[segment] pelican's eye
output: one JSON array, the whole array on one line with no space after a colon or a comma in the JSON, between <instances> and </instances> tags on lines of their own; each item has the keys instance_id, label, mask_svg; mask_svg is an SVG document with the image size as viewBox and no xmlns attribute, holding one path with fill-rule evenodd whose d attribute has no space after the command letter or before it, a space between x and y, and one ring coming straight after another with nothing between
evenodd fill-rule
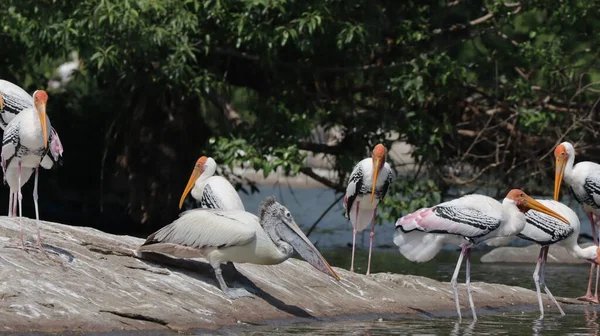
<instances>
[{"instance_id":1,"label":"pelican's eye","mask_svg":"<svg viewBox=\"0 0 600 336\"><path fill-rule=\"evenodd\" d=\"M289 218L291 217L291 213L290 212L286 212L285 215L288 219Z\"/></svg>"}]
</instances>

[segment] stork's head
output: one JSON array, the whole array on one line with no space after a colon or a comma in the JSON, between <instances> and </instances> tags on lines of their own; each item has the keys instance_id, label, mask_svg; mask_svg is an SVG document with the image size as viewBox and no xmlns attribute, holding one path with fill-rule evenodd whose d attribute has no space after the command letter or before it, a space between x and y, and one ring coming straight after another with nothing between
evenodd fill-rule
<instances>
[{"instance_id":1,"label":"stork's head","mask_svg":"<svg viewBox=\"0 0 600 336\"><path fill-rule=\"evenodd\" d=\"M554 200L558 201L560 190L560 188L564 174L565 167L570 157L574 157L575 153L574 148L572 144L568 142L563 142L556 147L554 151L555 163L555 175L554 196Z\"/></svg>"},{"instance_id":2,"label":"stork's head","mask_svg":"<svg viewBox=\"0 0 600 336\"><path fill-rule=\"evenodd\" d=\"M207 162L210 159L204 155L197 160L192 173L185 188L180 200L179 207L181 209L184 201L189 192L190 192L195 184L196 180L202 175L206 168Z\"/></svg>"},{"instance_id":3,"label":"stork's head","mask_svg":"<svg viewBox=\"0 0 600 336\"><path fill-rule=\"evenodd\" d=\"M548 215L556 218L562 221L567 224L569 224L568 220L556 212L552 210L547 207L526 194L526 193L519 189L512 189L507 195L505 199L514 204L518 207L520 211L525 212L532 210L538 211L544 213Z\"/></svg>"},{"instance_id":4,"label":"stork's head","mask_svg":"<svg viewBox=\"0 0 600 336\"><path fill-rule=\"evenodd\" d=\"M47 120L46 107L48 99L48 96L45 90L36 90L33 95L35 107L39 115L43 134L44 138L44 148L48 148L48 137Z\"/></svg>"},{"instance_id":5,"label":"stork's head","mask_svg":"<svg viewBox=\"0 0 600 336\"><path fill-rule=\"evenodd\" d=\"M385 163L386 155L386 148L381 144L377 144L374 148L372 153L373 167L373 175L372 188L370 202L372 203L374 199L375 193L376 183L380 169L382 169Z\"/></svg>"}]
</instances>

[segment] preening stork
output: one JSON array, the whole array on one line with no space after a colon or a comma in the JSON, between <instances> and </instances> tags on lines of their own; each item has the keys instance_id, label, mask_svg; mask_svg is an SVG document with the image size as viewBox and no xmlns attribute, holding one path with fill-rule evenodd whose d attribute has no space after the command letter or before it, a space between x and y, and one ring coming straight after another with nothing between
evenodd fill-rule
<instances>
[{"instance_id":1,"label":"preening stork","mask_svg":"<svg viewBox=\"0 0 600 336\"><path fill-rule=\"evenodd\" d=\"M245 210L244 206L237 192L227 179L221 176L213 176L216 171L217 165L214 159L210 157L203 156L198 159L180 200L179 207L181 209L186 197L191 190L192 197L198 202L201 208L205 208L231 210Z\"/></svg>"},{"instance_id":2,"label":"preening stork","mask_svg":"<svg viewBox=\"0 0 600 336\"><path fill-rule=\"evenodd\" d=\"M22 198L21 187L23 184L23 168L32 170L35 169L36 173L34 185L34 200L36 212L36 219L38 239L37 246L41 248L41 242L38 205L37 200L37 187L38 171L40 163L48 153L49 132L47 131L51 128L50 121L46 113L46 107L48 98L47 93L43 90L38 90L33 93L34 107L24 109L15 116L9 122L4 129L2 148L2 166L5 173L16 161L17 171L17 183L16 185L20 222L22 218ZM21 241L23 248L24 246L22 231L22 222L21 225Z\"/></svg>"},{"instance_id":3,"label":"preening stork","mask_svg":"<svg viewBox=\"0 0 600 336\"><path fill-rule=\"evenodd\" d=\"M545 283L545 269L550 245L556 244L564 247L571 256L578 259L585 259L596 265L600 262L600 248L593 246L582 248L579 246L577 241L580 231L580 222L578 216L574 211L564 204L553 200L537 200L543 205L561 215L569 221L569 226L557 219L535 210L531 210L525 213L526 224L523 230L517 235L518 237L535 243L541 246L533 277L537 292L541 318L543 318L544 314L540 288L543 287L546 293L551 299L560 311L561 315L566 315L548 288ZM486 242L491 246L503 245L501 244L489 244L491 240Z\"/></svg>"},{"instance_id":4,"label":"preening stork","mask_svg":"<svg viewBox=\"0 0 600 336\"><path fill-rule=\"evenodd\" d=\"M354 168L350 176L343 203L345 211L345 217L351 220L353 228L352 254L350 271L354 272L354 263L356 236L357 232L365 229L371 223L370 241L368 261L368 265L366 275L370 274L371 259L374 231L375 219L379 202L384 198L394 177L394 173L390 166L386 161L386 149L382 144L378 144L373 148L372 158L367 158L360 161Z\"/></svg>"},{"instance_id":5,"label":"preening stork","mask_svg":"<svg viewBox=\"0 0 600 336\"><path fill-rule=\"evenodd\" d=\"M572 191L578 202L583 205L584 210L587 214L591 225L594 242L597 247L599 243L596 224L600 211L600 165L595 163L586 161L578 163L574 166L575 152L573 145L568 142L563 142L556 147L554 151L555 161L555 176L554 199L558 199L561 183L563 178ZM597 268L594 296L591 292L591 286L595 264L591 264L587 290L585 295L577 299L595 303L600 303L598 296L598 279L600 268ZM593 219L596 214L596 221Z\"/></svg>"},{"instance_id":6,"label":"preening stork","mask_svg":"<svg viewBox=\"0 0 600 336\"><path fill-rule=\"evenodd\" d=\"M139 257L144 252L159 252L182 258L205 257L214 269L216 278L223 292L232 299L252 295L243 288L228 288L223 278L220 264L229 262L268 265L278 264L290 258L295 250L314 267L339 281L339 277L297 225L287 208L276 202L275 197L269 197L259 206L259 217L243 210L197 209L183 212L178 219L149 236L146 241L136 252Z\"/></svg>"},{"instance_id":7,"label":"preening stork","mask_svg":"<svg viewBox=\"0 0 600 336\"><path fill-rule=\"evenodd\" d=\"M461 246L461 252L451 282L453 289L457 312L460 320L461 316L457 287L457 278L463 258L466 255L466 284L468 297L474 320L476 320L476 314L471 292L470 281L470 261L471 247L490 238L514 236L522 231L525 225L525 217L522 212L529 210L536 210L559 219L568 224L567 219L532 198L519 189L512 189L501 203L490 197L481 195L469 195L428 208L420 209L397 220L394 236L394 242L399 248L401 254L411 261L423 262L431 260L441 249L445 243Z\"/></svg>"}]
</instances>

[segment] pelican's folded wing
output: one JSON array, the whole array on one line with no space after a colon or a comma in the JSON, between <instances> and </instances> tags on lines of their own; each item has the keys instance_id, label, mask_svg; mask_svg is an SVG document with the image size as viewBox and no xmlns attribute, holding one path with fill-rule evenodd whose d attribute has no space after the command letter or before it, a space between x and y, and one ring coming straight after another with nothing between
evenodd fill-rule
<instances>
[{"instance_id":1,"label":"pelican's folded wing","mask_svg":"<svg viewBox=\"0 0 600 336\"><path fill-rule=\"evenodd\" d=\"M148 245L158 243L167 243L196 248L215 247L220 248L224 247L245 245L256 239L256 224L251 221L258 221L257 217L248 212L236 210L219 210L198 209L184 212L178 219L149 236L143 245Z\"/></svg>"}]
</instances>

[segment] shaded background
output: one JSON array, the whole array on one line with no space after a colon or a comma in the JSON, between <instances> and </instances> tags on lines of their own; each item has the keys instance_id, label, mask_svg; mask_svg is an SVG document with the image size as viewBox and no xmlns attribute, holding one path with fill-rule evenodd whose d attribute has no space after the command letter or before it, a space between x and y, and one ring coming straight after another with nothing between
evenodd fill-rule
<instances>
[{"instance_id":1,"label":"shaded background","mask_svg":"<svg viewBox=\"0 0 600 336\"><path fill-rule=\"evenodd\" d=\"M48 112L65 148L64 166L40 174L41 218L74 225L92 226L111 233L146 234L172 221L178 215L177 202L197 157L209 154L227 169L223 171L242 192L251 193L255 188L235 167L292 175L303 174L317 179L328 188L340 193L352 166L377 143L409 145L411 163L392 162L400 174L384 204L380 222L388 222L411 210L469 192L483 192L499 198L515 186L535 195L550 195L553 175L552 147L566 139L576 144L577 160L598 160L598 60L600 4L584 1L529 1L490 4L483 1L353 1L232 0L184 1L156 0L120 1L59 1L7 0L0 2L0 77L22 86L28 92L44 88L50 93ZM32 215L31 185L25 186L25 214ZM336 174L324 176L316 168L315 160ZM8 204L8 187L0 199ZM59 65L71 62L72 73Z\"/></svg>"}]
</instances>

